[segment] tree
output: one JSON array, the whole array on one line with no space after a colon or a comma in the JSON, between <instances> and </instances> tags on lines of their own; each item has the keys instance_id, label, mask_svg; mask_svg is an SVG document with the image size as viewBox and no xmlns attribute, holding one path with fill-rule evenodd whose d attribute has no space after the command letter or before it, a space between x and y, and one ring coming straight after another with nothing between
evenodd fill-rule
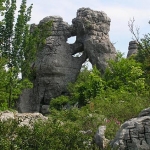
<instances>
[{"instance_id":1,"label":"tree","mask_svg":"<svg viewBox=\"0 0 150 150\"><path fill-rule=\"evenodd\" d=\"M4 3L6 0L0 0L0 12L1 16L3 13L1 13L5 10Z\"/></svg>"},{"instance_id":2,"label":"tree","mask_svg":"<svg viewBox=\"0 0 150 150\"><path fill-rule=\"evenodd\" d=\"M116 60L111 60L107 63L109 63L109 67L106 70L104 75L104 79L106 83L107 87L115 89L115 90L122 89L126 90L130 92L134 91L139 92L141 92L145 87L145 78L143 77L143 73L144 73L141 67L141 63L137 62L135 59L131 58L128 59L121 57ZM119 55L121 56L120 53Z\"/></svg>"},{"instance_id":3,"label":"tree","mask_svg":"<svg viewBox=\"0 0 150 150\"><path fill-rule=\"evenodd\" d=\"M33 31L31 33L31 25L28 24L29 20L30 22L32 5L28 7L26 5L26 0L22 0L22 2L20 6L20 10L18 12L18 16L19 17L15 18L16 4L16 0L1 0L0 3L0 12L3 16L2 20L0 22L0 49L1 57L6 60L5 61L5 65L3 64L7 70L7 80L9 80L7 83L6 90L5 92L9 94L8 101L8 107L10 108L12 105L12 100L16 99L17 95L19 95L21 91L22 87L22 85L27 85L31 87L31 83L26 84L27 80L32 80L33 74L34 71L31 69L31 65L34 61L36 57L36 52L42 48L45 42L46 37L50 35L50 30L52 23L53 22L48 22L44 24L41 24L35 27ZM21 76L20 80L19 76ZM49 29L48 31L46 30Z\"/></svg>"},{"instance_id":4,"label":"tree","mask_svg":"<svg viewBox=\"0 0 150 150\"><path fill-rule=\"evenodd\" d=\"M28 35L24 33L29 32L29 28L27 31L28 26L27 23L30 19L31 13L32 4L31 6L27 8L26 5L26 0L22 0L22 2L20 6L19 14L18 15L16 23L15 21L16 1L17 0L5 0L5 3L3 0L3 2L5 9L4 13L3 18L0 25L0 34L1 32L0 41L0 47L2 58L4 58L6 61L5 67L6 66L8 70L7 73L9 73L9 82L7 86L7 90L9 94L8 102L8 106L10 109L11 105L11 101L12 101L15 88L18 84L18 77L21 71L22 67L22 62L24 59L24 44L23 44Z\"/></svg>"}]
</instances>

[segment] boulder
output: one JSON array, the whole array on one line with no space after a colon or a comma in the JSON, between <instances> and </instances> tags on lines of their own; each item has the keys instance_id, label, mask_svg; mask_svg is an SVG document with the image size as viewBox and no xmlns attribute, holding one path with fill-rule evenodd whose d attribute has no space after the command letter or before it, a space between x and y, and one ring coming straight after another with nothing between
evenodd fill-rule
<instances>
[{"instance_id":1,"label":"boulder","mask_svg":"<svg viewBox=\"0 0 150 150\"><path fill-rule=\"evenodd\" d=\"M107 146L109 142L109 140L105 138L105 134L106 126L100 126L97 131L94 137L94 141L99 148L101 149L105 149Z\"/></svg>"},{"instance_id":2,"label":"boulder","mask_svg":"<svg viewBox=\"0 0 150 150\"><path fill-rule=\"evenodd\" d=\"M116 134L115 139L111 141L111 147L118 150L127 150L125 149L132 150L149 150L150 148L150 108L148 108L140 112L137 118L133 118L129 120L122 124L120 129L119 130Z\"/></svg>"},{"instance_id":3,"label":"boulder","mask_svg":"<svg viewBox=\"0 0 150 150\"><path fill-rule=\"evenodd\" d=\"M0 112L0 121L7 121L9 119L16 119L14 117L14 113L9 111L2 111L4 112Z\"/></svg>"},{"instance_id":4,"label":"boulder","mask_svg":"<svg viewBox=\"0 0 150 150\"><path fill-rule=\"evenodd\" d=\"M42 105L41 108L41 113L44 114L49 114L50 113L49 109L49 105Z\"/></svg>"},{"instance_id":5,"label":"boulder","mask_svg":"<svg viewBox=\"0 0 150 150\"><path fill-rule=\"evenodd\" d=\"M22 126L27 126L31 128L32 128L33 124L37 121L39 120L44 122L44 121L48 120L48 117L43 116L41 113L22 113L7 111L2 111L4 112L0 112L0 121L15 120L20 124L17 125Z\"/></svg>"}]
</instances>

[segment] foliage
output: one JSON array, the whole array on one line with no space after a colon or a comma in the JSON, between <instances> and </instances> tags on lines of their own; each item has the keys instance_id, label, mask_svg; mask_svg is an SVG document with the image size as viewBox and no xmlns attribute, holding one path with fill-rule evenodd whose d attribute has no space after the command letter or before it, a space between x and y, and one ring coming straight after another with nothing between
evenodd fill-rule
<instances>
[{"instance_id":1,"label":"foliage","mask_svg":"<svg viewBox=\"0 0 150 150\"><path fill-rule=\"evenodd\" d=\"M1 32L0 39L0 43L1 57L5 59L5 65L7 69L7 81L8 83L5 91L8 95L8 108L12 107L13 101L16 97L15 95L18 95L18 87L20 84L20 80L19 82L18 77L22 69L22 62L24 59L24 43L23 45L25 38L25 31L28 25L27 24L28 21L30 20L32 5L31 6L27 8L26 5L26 0L22 0L22 2L20 6L20 11L19 9L17 20L15 24L15 20L16 2L15 0L5 0L4 6L5 8L4 14L0 25L0 34Z\"/></svg>"},{"instance_id":2,"label":"foliage","mask_svg":"<svg viewBox=\"0 0 150 150\"><path fill-rule=\"evenodd\" d=\"M4 149L6 150L13 149L20 150L18 149L26 150L28 149L33 150L37 149L38 150L42 150L46 149L51 150L55 150L59 149L66 150L72 150L77 149L79 150L84 149L88 149L89 148L86 148L87 143L83 144L83 141L88 139L87 135L85 135L79 132L79 128L77 126L70 122L63 124L54 120L50 120L44 123L44 124L40 122L35 124L33 129L32 130L29 128L25 126L23 127L19 127L17 122L15 121L6 122L0 123L0 129L1 133L0 142L0 149ZM7 134L4 133L8 132L7 133Z\"/></svg>"},{"instance_id":3,"label":"foliage","mask_svg":"<svg viewBox=\"0 0 150 150\"><path fill-rule=\"evenodd\" d=\"M54 99L51 100L50 107L51 109L54 108L58 110L60 110L66 106L69 105L69 98L66 96L61 96L59 97L58 97Z\"/></svg>"},{"instance_id":4,"label":"foliage","mask_svg":"<svg viewBox=\"0 0 150 150\"><path fill-rule=\"evenodd\" d=\"M27 78L31 81L33 81L34 77L35 77L35 73L34 62L36 58L36 53L42 49L46 41L44 40L51 34L51 30L52 22L50 21L45 23L37 26L34 24L33 24L29 27L30 26L26 26L24 33L24 38L23 36L24 41L22 42L23 52L21 56L22 57L21 61L22 60L20 67L21 68L22 78Z\"/></svg>"},{"instance_id":5,"label":"foliage","mask_svg":"<svg viewBox=\"0 0 150 150\"><path fill-rule=\"evenodd\" d=\"M9 108L13 107L14 103L14 101L19 97L17 96L21 93L22 87L26 88L31 87L31 80L32 82L34 77L35 72L34 63L36 55L37 50L39 50L42 48L46 38L50 33L50 29L52 24L52 22L48 22L44 24L40 24L39 26L34 29L34 31L30 32L31 27L32 26L28 25L29 20L30 22L32 5L28 7L26 5L26 0L22 0L22 2L19 9L17 18L15 18L16 6L16 0L6 0L0 2L0 6L4 5L0 9L3 14L2 19L0 25L0 53L2 58L5 59L5 63L1 67L5 66L6 70L7 68L6 75L7 73L6 78L5 88L3 88L3 90L5 94L5 99L7 99L7 107ZM25 82L28 82L29 86L24 86ZM3 101L5 101L4 98ZM20 77L21 79L18 78Z\"/></svg>"},{"instance_id":6,"label":"foliage","mask_svg":"<svg viewBox=\"0 0 150 150\"><path fill-rule=\"evenodd\" d=\"M138 51L135 57L136 60L142 64L142 69L144 72L144 76L148 85L150 85L149 82L150 84L150 33L144 34L144 37L142 38L139 37L139 28L136 28L135 30L134 23L135 21L133 17L133 20L130 20L129 25L130 32L131 32L138 44ZM150 20L149 23L150 25Z\"/></svg>"},{"instance_id":7,"label":"foliage","mask_svg":"<svg viewBox=\"0 0 150 150\"><path fill-rule=\"evenodd\" d=\"M83 69L78 78L75 84L71 84L69 87L70 93L71 91L72 97L74 99L71 99L75 102L77 102L79 103L79 107L83 106L90 102L91 99L96 97L98 95L103 92L104 88L104 84L105 84L101 77L100 78L100 74L99 72L96 68L95 66L92 71L88 71L87 68Z\"/></svg>"},{"instance_id":8,"label":"foliage","mask_svg":"<svg viewBox=\"0 0 150 150\"><path fill-rule=\"evenodd\" d=\"M145 88L146 84L145 83L145 79L143 75L142 65L136 61L136 60L132 58L128 59L122 57L118 59L120 60L115 61L113 60L109 61L109 68L107 68L104 75L104 79L106 83L107 87L112 88L116 90L118 89L122 89L126 90L130 92L135 91L138 93L142 92Z\"/></svg>"},{"instance_id":9,"label":"foliage","mask_svg":"<svg viewBox=\"0 0 150 150\"><path fill-rule=\"evenodd\" d=\"M0 0L0 14L3 15L3 11L5 10L4 2L7 0Z\"/></svg>"},{"instance_id":10,"label":"foliage","mask_svg":"<svg viewBox=\"0 0 150 150\"><path fill-rule=\"evenodd\" d=\"M5 59L1 57L0 60L0 110L4 110L8 108L8 104L9 94L10 90L9 92L9 87L10 71L6 69L5 63L6 65L6 61ZM15 86L13 87L15 87L12 91L12 98L14 101L12 102L11 103L12 106L14 106L15 100L16 100L21 92L24 88L30 88L32 87L32 83L30 83L28 79L20 80L22 79L13 79L13 84L15 84Z\"/></svg>"},{"instance_id":11,"label":"foliage","mask_svg":"<svg viewBox=\"0 0 150 150\"><path fill-rule=\"evenodd\" d=\"M29 128L25 126L21 127L18 126L18 122L12 121L0 122L0 130L1 134L0 139L0 149L20 149L24 150L29 149L45 150L43 149L55 150L60 149L64 150L69 149L67 150L73 149L72 150L76 149L80 150L85 149L92 149L99 150L93 142L93 137L97 130L100 125L106 125L106 131L105 135L108 139L112 140L120 126L123 122L137 116L138 113L143 109L149 106L150 101L149 98L149 93L143 93L143 95L137 96L136 93L130 93L126 91L120 91L109 89L102 94L93 99L90 103L85 106L81 108L74 108L67 110L61 110L51 109L51 114L48 116L49 120L43 123L38 121L33 128Z\"/></svg>"},{"instance_id":12,"label":"foliage","mask_svg":"<svg viewBox=\"0 0 150 150\"><path fill-rule=\"evenodd\" d=\"M7 107L7 101L8 95L6 94L6 90L8 83L8 74L6 70L5 69L5 60L1 58L0 59L0 108L6 109Z\"/></svg>"}]
</instances>

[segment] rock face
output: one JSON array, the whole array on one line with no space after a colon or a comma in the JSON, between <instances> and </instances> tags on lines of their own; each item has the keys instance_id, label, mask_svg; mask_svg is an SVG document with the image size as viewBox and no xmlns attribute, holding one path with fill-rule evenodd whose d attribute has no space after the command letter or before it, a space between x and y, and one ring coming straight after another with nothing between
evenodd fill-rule
<instances>
[{"instance_id":1,"label":"rock face","mask_svg":"<svg viewBox=\"0 0 150 150\"><path fill-rule=\"evenodd\" d=\"M150 108L147 108L140 113L137 118L133 118L133 119L127 121L123 124L122 125L120 129L117 133L115 138L111 143L112 148L119 150L150 150Z\"/></svg>"},{"instance_id":2,"label":"rock face","mask_svg":"<svg viewBox=\"0 0 150 150\"><path fill-rule=\"evenodd\" d=\"M129 44L128 51L127 58L134 54L136 54L138 50L138 45L137 41L130 41Z\"/></svg>"},{"instance_id":3,"label":"rock face","mask_svg":"<svg viewBox=\"0 0 150 150\"><path fill-rule=\"evenodd\" d=\"M22 92L22 93L19 98L18 103L17 101L18 112L22 113L27 112L36 112L33 110L36 110L35 106L36 107L37 107L35 101L33 101L33 89L24 89Z\"/></svg>"},{"instance_id":4,"label":"rock face","mask_svg":"<svg viewBox=\"0 0 150 150\"><path fill-rule=\"evenodd\" d=\"M68 91L67 92L67 87L70 82L75 82L76 78L80 71L82 65L88 57L92 65L96 65L99 70L103 73L107 65L107 60L115 58L116 54L115 48L110 41L108 33L110 29L110 20L104 12L94 11L88 8L82 8L77 11L77 17L72 20L72 25L67 24L69 23L64 22L62 18L57 16L51 16L47 17L40 21L39 25L51 21L53 22L51 35L46 39L46 43L42 49L37 52L37 58L33 66L35 71L34 85L33 89L28 91L24 91L19 101L19 112L46 112L51 99L61 95L65 95ZM76 42L73 44L68 44L66 40L72 36L76 36ZM75 54L79 52L83 52L80 57L73 57L74 53ZM26 102L23 101L26 99ZM26 109L27 106L29 109ZM37 25L33 25L36 27Z\"/></svg>"},{"instance_id":5,"label":"rock face","mask_svg":"<svg viewBox=\"0 0 150 150\"><path fill-rule=\"evenodd\" d=\"M37 55L37 59L34 66L36 71L36 77L34 83L34 100L36 100L37 104L37 106L42 105L49 105L51 99L64 94L67 92L67 87L68 83L75 82L76 78L80 71L82 65L85 61L87 57L84 53L81 57L73 57L72 55L80 51L83 51L83 48L82 44L78 44L78 46L71 46L67 43L67 39L72 36L71 35L71 31L72 27L70 27L66 22L65 23L61 17L53 17L49 16L51 17L47 17L40 21L39 25L40 24L50 21L53 21L52 32L50 36L46 39L46 43L43 49L39 51ZM36 111L39 111L40 108L36 108L35 112Z\"/></svg>"},{"instance_id":6,"label":"rock face","mask_svg":"<svg viewBox=\"0 0 150 150\"><path fill-rule=\"evenodd\" d=\"M107 66L107 61L110 59L114 59L116 56L116 51L112 43L110 42L109 37L110 24L111 20L110 19L104 12L100 11L96 11L92 10L89 8L80 8L77 12L77 17L72 20L74 31L74 35L76 35L76 43L82 43L84 46L84 50L87 54L88 58L92 65L96 65L96 66L101 72L102 73L104 72Z\"/></svg>"}]
</instances>

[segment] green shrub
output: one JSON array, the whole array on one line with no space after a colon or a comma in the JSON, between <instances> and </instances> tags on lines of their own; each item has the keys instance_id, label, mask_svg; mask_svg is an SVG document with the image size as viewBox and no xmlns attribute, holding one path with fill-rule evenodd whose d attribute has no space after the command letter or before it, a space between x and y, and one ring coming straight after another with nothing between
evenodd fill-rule
<instances>
[{"instance_id":1,"label":"green shrub","mask_svg":"<svg viewBox=\"0 0 150 150\"><path fill-rule=\"evenodd\" d=\"M50 108L54 108L58 110L62 110L60 109L64 108L64 106L68 104L69 106L69 102L70 102L68 97L66 96L60 96L56 98L51 100L50 104Z\"/></svg>"},{"instance_id":2,"label":"green shrub","mask_svg":"<svg viewBox=\"0 0 150 150\"><path fill-rule=\"evenodd\" d=\"M144 76L144 73L141 67L141 64L137 62L133 58L129 59L124 58L120 58L118 61L114 61L114 60L109 61L109 68L107 68L104 75L104 79L106 83L107 87L115 89L115 90L122 89L126 90L130 92L137 91L135 92L140 93L144 90L145 90L146 85Z\"/></svg>"},{"instance_id":3,"label":"green shrub","mask_svg":"<svg viewBox=\"0 0 150 150\"><path fill-rule=\"evenodd\" d=\"M79 107L84 106L91 101L91 99L96 97L98 95L102 93L103 93L104 89L105 83L100 76L100 72L94 67L92 71L88 71L86 68L83 70L82 71L78 77L77 81L69 86L69 90L72 96L72 99L70 99L74 102L78 102L79 103Z\"/></svg>"}]
</instances>

